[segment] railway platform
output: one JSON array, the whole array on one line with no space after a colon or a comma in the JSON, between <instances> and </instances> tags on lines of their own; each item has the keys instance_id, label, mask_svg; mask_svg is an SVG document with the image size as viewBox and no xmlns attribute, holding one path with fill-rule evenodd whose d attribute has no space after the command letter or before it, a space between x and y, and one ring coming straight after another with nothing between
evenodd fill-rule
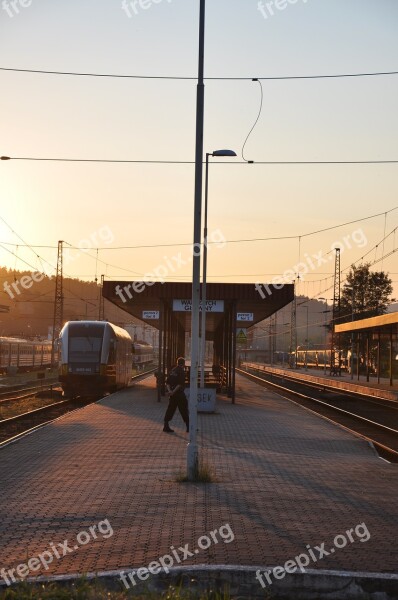
<instances>
[{"instance_id":1,"label":"railway platform","mask_svg":"<svg viewBox=\"0 0 398 600\"><path fill-rule=\"evenodd\" d=\"M70 576L83 573L103 575L124 589L146 585L161 590L166 577L188 575L191 586L201 580L230 583L232 592L248 598L278 597L293 590L291 598L398 598L398 571L396 559L398 547L397 467L380 459L366 442L265 389L238 375L237 380L237 405L220 396L215 414L200 413L198 417L200 459L211 467L213 483L181 483L177 479L186 469L187 434L179 414L173 421L174 435L161 431L167 401L157 402L154 376L63 417L0 449L1 486L0 497L0 534L1 580L14 585L11 577ZM369 595L386 591L386 596ZM166 567L155 573L160 564Z\"/></svg>"},{"instance_id":2,"label":"railway platform","mask_svg":"<svg viewBox=\"0 0 398 600\"><path fill-rule=\"evenodd\" d=\"M395 381L391 387L388 378L380 378L379 384L376 377L370 377L369 381L367 381L366 375L360 375L359 380L356 375L352 378L350 374L344 372L340 375L330 375L328 370L320 369L310 368L307 370L303 367L294 369L286 366L255 363L257 370L278 375L291 377L296 379L319 384L325 384L334 388L349 391L353 391L358 393L394 401L398 401L398 381ZM242 369L245 364L249 363L242 363Z\"/></svg>"}]
</instances>

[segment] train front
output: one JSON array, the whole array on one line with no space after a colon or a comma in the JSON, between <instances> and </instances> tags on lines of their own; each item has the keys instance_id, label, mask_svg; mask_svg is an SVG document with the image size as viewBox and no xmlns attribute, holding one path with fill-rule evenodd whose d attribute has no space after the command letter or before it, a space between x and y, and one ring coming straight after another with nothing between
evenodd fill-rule
<instances>
[{"instance_id":1,"label":"train front","mask_svg":"<svg viewBox=\"0 0 398 600\"><path fill-rule=\"evenodd\" d=\"M71 397L93 395L104 392L107 388L106 365L101 364L108 361L103 356L105 350L104 341L106 326L105 322L72 321L65 324L60 334L60 367L59 378L65 395Z\"/></svg>"}]
</instances>

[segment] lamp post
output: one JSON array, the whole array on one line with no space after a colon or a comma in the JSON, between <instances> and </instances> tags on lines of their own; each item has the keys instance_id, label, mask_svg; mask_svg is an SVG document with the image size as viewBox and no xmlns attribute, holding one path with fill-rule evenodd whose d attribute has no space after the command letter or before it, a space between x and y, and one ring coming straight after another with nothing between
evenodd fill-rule
<instances>
[{"instance_id":1,"label":"lamp post","mask_svg":"<svg viewBox=\"0 0 398 600\"><path fill-rule=\"evenodd\" d=\"M208 201L208 174L209 158L210 156L217 157L236 157L236 153L231 150L217 150L211 153L206 153L205 185L205 199L204 218L203 247L203 272L202 295L201 327L201 371L200 386L202 389L205 385L205 365L206 319L206 302L207 298L206 294L207 272L207 223Z\"/></svg>"}]
</instances>

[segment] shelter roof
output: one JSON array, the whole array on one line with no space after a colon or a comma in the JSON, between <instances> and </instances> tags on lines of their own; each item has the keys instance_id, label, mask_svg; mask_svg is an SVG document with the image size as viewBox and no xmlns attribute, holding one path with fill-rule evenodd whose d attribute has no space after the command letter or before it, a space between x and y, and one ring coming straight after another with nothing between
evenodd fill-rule
<instances>
[{"instance_id":1,"label":"shelter roof","mask_svg":"<svg viewBox=\"0 0 398 600\"><path fill-rule=\"evenodd\" d=\"M161 282L105 281L103 287L103 297L135 317L159 329L159 320L144 318L144 311L160 311L165 304L173 311L173 301L183 300L188 302L184 311L174 311L174 315L183 326L185 331L190 331L191 325L191 314L188 301L192 298L192 284L188 282ZM245 283L207 283L206 290L207 303L206 322L206 331L214 332L223 318L225 313L215 311L217 305L213 301L222 301L226 304L236 302L236 312L241 313L253 313L253 320L240 326L251 326L270 316L291 302L294 297L294 284L288 284L281 285ZM218 307L223 304L219 302Z\"/></svg>"},{"instance_id":2,"label":"shelter roof","mask_svg":"<svg viewBox=\"0 0 398 600\"><path fill-rule=\"evenodd\" d=\"M373 331L378 330L387 332L391 331L396 334L398 333L398 312L394 312L378 316L355 321L351 321L344 323L335 326L335 333L342 333L354 331Z\"/></svg>"}]
</instances>

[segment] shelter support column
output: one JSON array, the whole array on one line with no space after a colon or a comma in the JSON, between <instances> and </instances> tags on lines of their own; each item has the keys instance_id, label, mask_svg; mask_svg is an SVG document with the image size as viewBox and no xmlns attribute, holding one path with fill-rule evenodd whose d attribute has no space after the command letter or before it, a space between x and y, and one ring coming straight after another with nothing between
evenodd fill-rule
<instances>
[{"instance_id":1,"label":"shelter support column","mask_svg":"<svg viewBox=\"0 0 398 600\"><path fill-rule=\"evenodd\" d=\"M370 378L370 348L369 335L369 331L367 331L366 334L366 381L369 382Z\"/></svg>"},{"instance_id":2,"label":"shelter support column","mask_svg":"<svg viewBox=\"0 0 398 600\"><path fill-rule=\"evenodd\" d=\"M232 404L235 404L236 379L236 347L237 343L236 336L236 308L237 304L235 299L232 304L232 363Z\"/></svg>"},{"instance_id":3,"label":"shelter support column","mask_svg":"<svg viewBox=\"0 0 398 600\"><path fill-rule=\"evenodd\" d=\"M389 356L389 364L390 382L390 386L393 386L393 331L391 326L390 333L390 346L389 351L390 349Z\"/></svg>"},{"instance_id":4,"label":"shelter support column","mask_svg":"<svg viewBox=\"0 0 398 600\"><path fill-rule=\"evenodd\" d=\"M158 351L159 352L158 357L158 366L157 389L157 401L160 403L161 399L163 380L163 367L162 363L163 347L163 337L164 309L162 302L160 308L159 321L159 334L158 338L159 342Z\"/></svg>"}]
</instances>

